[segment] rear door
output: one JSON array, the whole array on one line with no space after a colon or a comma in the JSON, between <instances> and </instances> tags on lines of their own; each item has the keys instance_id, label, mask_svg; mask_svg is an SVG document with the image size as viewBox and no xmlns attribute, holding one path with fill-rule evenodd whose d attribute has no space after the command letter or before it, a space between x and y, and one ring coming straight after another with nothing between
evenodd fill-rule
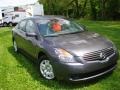
<instances>
[{"instance_id":1,"label":"rear door","mask_svg":"<svg viewBox=\"0 0 120 90\"><path fill-rule=\"evenodd\" d=\"M18 25L16 31L15 39L17 43L18 47L24 50L25 50L25 46L26 32L25 27L27 20L22 20Z\"/></svg>"}]
</instances>

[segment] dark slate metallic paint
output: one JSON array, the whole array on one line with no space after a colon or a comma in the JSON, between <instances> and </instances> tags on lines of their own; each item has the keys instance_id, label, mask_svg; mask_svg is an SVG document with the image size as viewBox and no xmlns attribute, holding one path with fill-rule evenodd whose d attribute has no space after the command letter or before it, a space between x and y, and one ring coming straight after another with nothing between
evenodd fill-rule
<instances>
[{"instance_id":1,"label":"dark slate metallic paint","mask_svg":"<svg viewBox=\"0 0 120 90\"><path fill-rule=\"evenodd\" d=\"M75 34L61 35L53 37L43 37L41 36L37 27L36 25L36 29L37 39L34 37L30 37L26 36L26 33L16 28L13 29L13 36L14 40L16 40L18 47L26 52L30 55L37 61L39 56L37 55L42 52L46 54L50 59L54 69L55 74L58 80L59 79L64 79L74 81L78 81L85 80L97 77L102 75L111 71L115 68L118 58L118 51L116 50L114 54L105 60L99 61L101 60L91 61L86 61L81 58L84 53L92 52L106 48L113 47L113 44L108 40L96 33L92 32L86 31L79 33ZM68 63L61 62L57 57L54 52L54 48L63 48L74 56L74 62ZM101 73L85 78L76 79L72 79L70 76L73 74L80 74L87 73L85 74L104 68L113 65L114 63L114 66L107 70ZM29 18L29 19L35 21L33 20L37 18Z\"/></svg>"}]
</instances>

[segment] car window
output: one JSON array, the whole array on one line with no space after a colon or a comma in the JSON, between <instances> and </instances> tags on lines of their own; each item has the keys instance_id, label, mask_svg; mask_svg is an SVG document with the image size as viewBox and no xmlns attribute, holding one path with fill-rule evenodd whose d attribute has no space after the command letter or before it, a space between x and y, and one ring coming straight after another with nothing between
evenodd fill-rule
<instances>
[{"instance_id":1,"label":"car window","mask_svg":"<svg viewBox=\"0 0 120 90\"><path fill-rule=\"evenodd\" d=\"M38 24L38 28L40 31L41 35L45 35L49 32L47 32L49 28L48 29L48 24L46 24L50 21L48 20L36 20L37 26Z\"/></svg>"},{"instance_id":2,"label":"car window","mask_svg":"<svg viewBox=\"0 0 120 90\"><path fill-rule=\"evenodd\" d=\"M56 35L66 34L79 33L84 31L84 29L79 25L72 21L67 20L63 19L56 18L58 19L49 19L41 20L41 19L34 21L37 23L38 27L38 28L40 32L43 36L55 36L53 35L57 36Z\"/></svg>"},{"instance_id":3,"label":"car window","mask_svg":"<svg viewBox=\"0 0 120 90\"><path fill-rule=\"evenodd\" d=\"M26 20L24 20L19 23L19 27L17 27L23 31L25 31Z\"/></svg>"},{"instance_id":4,"label":"car window","mask_svg":"<svg viewBox=\"0 0 120 90\"><path fill-rule=\"evenodd\" d=\"M28 21L26 25L26 32L29 33L35 33L35 28L36 30L35 25L33 22L34 21L29 20Z\"/></svg>"}]
</instances>

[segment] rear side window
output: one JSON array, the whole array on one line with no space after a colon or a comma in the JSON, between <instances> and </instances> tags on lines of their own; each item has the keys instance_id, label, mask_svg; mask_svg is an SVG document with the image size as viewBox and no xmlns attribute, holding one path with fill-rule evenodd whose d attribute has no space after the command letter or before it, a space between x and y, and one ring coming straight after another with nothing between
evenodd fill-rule
<instances>
[{"instance_id":1,"label":"rear side window","mask_svg":"<svg viewBox=\"0 0 120 90\"><path fill-rule=\"evenodd\" d=\"M18 27L20 30L25 31L26 20L24 20L20 22Z\"/></svg>"},{"instance_id":2,"label":"rear side window","mask_svg":"<svg viewBox=\"0 0 120 90\"><path fill-rule=\"evenodd\" d=\"M26 25L26 32L29 33L35 33L35 28L36 30L35 25L33 22L34 21L29 20L28 21Z\"/></svg>"}]
</instances>

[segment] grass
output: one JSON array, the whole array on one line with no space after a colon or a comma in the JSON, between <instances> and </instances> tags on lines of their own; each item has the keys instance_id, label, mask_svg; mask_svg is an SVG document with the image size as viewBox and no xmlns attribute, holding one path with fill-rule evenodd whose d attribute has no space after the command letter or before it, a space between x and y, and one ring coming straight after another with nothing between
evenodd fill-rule
<instances>
[{"instance_id":1,"label":"grass","mask_svg":"<svg viewBox=\"0 0 120 90\"><path fill-rule=\"evenodd\" d=\"M35 64L22 55L20 54L16 54L13 50L11 38L11 28L0 28L0 90L118 90L120 87L120 61L119 59L117 67L113 73L106 75L102 77L88 82L70 83L65 82L61 81L53 80L55 81L49 81L42 78L40 76L37 69L36 64ZM91 21L87 21L79 20L76 22L86 25L89 30L97 32L106 37L110 39L115 43L119 50L120 50L120 22L115 22Z\"/></svg>"}]
</instances>

